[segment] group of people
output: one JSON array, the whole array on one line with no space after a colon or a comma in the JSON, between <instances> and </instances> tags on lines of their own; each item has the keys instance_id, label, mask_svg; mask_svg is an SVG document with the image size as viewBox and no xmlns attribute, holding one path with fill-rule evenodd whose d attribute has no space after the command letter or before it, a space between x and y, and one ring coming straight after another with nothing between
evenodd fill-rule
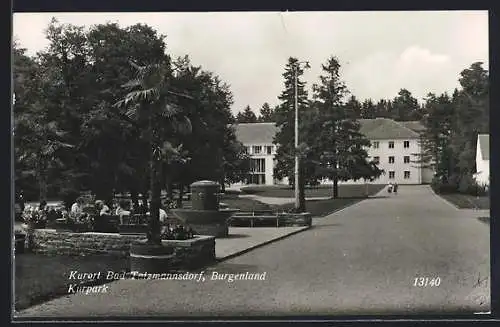
<instances>
[{"instance_id":1,"label":"group of people","mask_svg":"<svg viewBox=\"0 0 500 327\"><path fill-rule=\"evenodd\" d=\"M136 203L132 203L132 201L124 200L116 201L110 206L101 200L95 200L92 211L96 212L99 216L116 215L122 222L123 217L137 214L144 215L150 215L150 205L146 199L139 199ZM38 211L43 211L48 219L49 220L54 220L58 218L62 218L69 214L71 216L80 218L89 215L88 207L92 207L92 204L87 204L83 197L78 197L75 202L71 206L69 212L62 206L58 207L52 206L48 206L45 200L41 201L36 209ZM32 208L29 206L25 206L22 197L21 200L17 203L19 208L15 211L19 211L19 215L26 209ZM167 217L166 209L160 208L160 222L166 223ZM164 202L162 206L166 207Z\"/></svg>"},{"instance_id":2,"label":"group of people","mask_svg":"<svg viewBox=\"0 0 500 327\"><path fill-rule=\"evenodd\" d=\"M100 216L107 215L115 215L119 217L121 222L124 217L132 215L150 215L150 205L147 200L143 200L141 199L134 203L128 200L121 199L120 201L113 203L111 210L104 202L105 201L97 200L95 203ZM166 222L167 216L166 212L163 208L159 208L160 214L159 218L162 223Z\"/></svg>"},{"instance_id":3,"label":"group of people","mask_svg":"<svg viewBox=\"0 0 500 327\"><path fill-rule=\"evenodd\" d=\"M398 184L396 183L389 182L387 190L388 190L388 193L392 193L397 194L398 190Z\"/></svg>"}]
</instances>

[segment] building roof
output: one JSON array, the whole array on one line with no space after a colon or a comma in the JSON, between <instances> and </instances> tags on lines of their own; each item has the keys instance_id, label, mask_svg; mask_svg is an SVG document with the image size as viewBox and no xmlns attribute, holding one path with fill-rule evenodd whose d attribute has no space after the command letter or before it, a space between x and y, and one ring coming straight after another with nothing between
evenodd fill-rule
<instances>
[{"instance_id":1,"label":"building roof","mask_svg":"<svg viewBox=\"0 0 500 327\"><path fill-rule=\"evenodd\" d=\"M481 155L483 160L488 160L490 159L489 140L489 134L479 134L478 137L478 141L481 153Z\"/></svg>"},{"instance_id":2,"label":"building roof","mask_svg":"<svg viewBox=\"0 0 500 327\"><path fill-rule=\"evenodd\" d=\"M272 144L275 135L277 131L276 123L241 123L235 125L235 133L238 140L244 144Z\"/></svg>"},{"instance_id":3,"label":"building roof","mask_svg":"<svg viewBox=\"0 0 500 327\"><path fill-rule=\"evenodd\" d=\"M406 126L401 122L397 122L391 119L385 118L376 118L374 119L359 119L360 125L360 133L364 134L368 139L406 139L419 138L420 134L411 128ZM417 124L414 122L410 122L414 124L405 124L417 129ZM409 121L404 123L410 123Z\"/></svg>"},{"instance_id":4,"label":"building roof","mask_svg":"<svg viewBox=\"0 0 500 327\"><path fill-rule=\"evenodd\" d=\"M425 130L425 126L419 121L400 121L402 122L398 122L405 127L410 129L418 133L419 133Z\"/></svg>"},{"instance_id":5,"label":"building roof","mask_svg":"<svg viewBox=\"0 0 500 327\"><path fill-rule=\"evenodd\" d=\"M378 139L410 139L419 138L419 132L425 127L417 121L399 122L386 118L377 118L373 119L359 119L360 125L360 132L366 136L369 140ZM244 144L271 144L278 129L275 123L241 123L235 125L235 130L237 139Z\"/></svg>"}]
</instances>

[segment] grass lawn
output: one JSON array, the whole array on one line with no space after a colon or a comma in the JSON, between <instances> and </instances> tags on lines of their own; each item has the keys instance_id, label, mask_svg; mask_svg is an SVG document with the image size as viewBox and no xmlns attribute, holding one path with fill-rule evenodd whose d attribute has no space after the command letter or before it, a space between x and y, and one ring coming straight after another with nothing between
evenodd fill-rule
<instances>
[{"instance_id":1,"label":"grass lawn","mask_svg":"<svg viewBox=\"0 0 500 327\"><path fill-rule=\"evenodd\" d=\"M278 186L250 186L241 188L242 193L251 194L266 197L273 197L294 198L294 189L289 186L284 186L280 185ZM339 198L363 197L366 189L369 195L373 195L382 189L386 185L370 184L365 185L363 184L357 184L353 185L339 185ZM307 187L305 191L306 197L327 197L332 196L332 185L320 185L317 187L311 188Z\"/></svg>"},{"instance_id":2,"label":"grass lawn","mask_svg":"<svg viewBox=\"0 0 500 327\"><path fill-rule=\"evenodd\" d=\"M440 194L441 197L452 203L461 209L477 209L484 210L490 209L490 196L483 196L477 197L472 195L460 194Z\"/></svg>"},{"instance_id":3,"label":"grass lawn","mask_svg":"<svg viewBox=\"0 0 500 327\"><path fill-rule=\"evenodd\" d=\"M313 217L323 217L336 211L351 205L362 200L362 198L341 198L337 199L319 200L314 200L306 201L306 211L312 214ZM276 206L278 210L285 210L290 209L294 207L294 203L289 203L284 205Z\"/></svg>"},{"instance_id":4,"label":"grass lawn","mask_svg":"<svg viewBox=\"0 0 500 327\"><path fill-rule=\"evenodd\" d=\"M488 224L489 226L490 222L490 217L479 217L478 219L482 222Z\"/></svg>"},{"instance_id":5,"label":"grass lawn","mask_svg":"<svg viewBox=\"0 0 500 327\"><path fill-rule=\"evenodd\" d=\"M119 272L128 269L128 259L124 258L109 257L101 255L97 256L50 256L38 254L27 253L17 255L14 260L15 266L15 306L16 310L21 310L30 306L44 302L58 296L66 295L70 284L74 284L78 281L68 279L70 272L76 270L83 272L103 272L100 274L105 276L108 270Z\"/></svg>"},{"instance_id":6,"label":"grass lawn","mask_svg":"<svg viewBox=\"0 0 500 327\"><path fill-rule=\"evenodd\" d=\"M318 200L310 200L306 201L306 210L311 213L314 217L323 217L333 212L353 204L367 197L364 196L365 189L365 185L343 185L339 187L340 198L336 199ZM254 199L246 198L239 198L235 199L223 199L222 201L228 204L230 208L237 208L243 211L255 211L264 210L281 211L293 208L294 203L289 203L282 205L271 205L262 203ZM368 185L368 189L369 195L373 195L377 193L385 187L385 185ZM272 186L268 187L258 187L261 189L268 188L273 192L278 193L279 187ZM332 191L329 189L323 187L323 190ZM262 193L257 193L256 195L262 196ZM281 189L287 191L286 187Z\"/></svg>"}]
</instances>

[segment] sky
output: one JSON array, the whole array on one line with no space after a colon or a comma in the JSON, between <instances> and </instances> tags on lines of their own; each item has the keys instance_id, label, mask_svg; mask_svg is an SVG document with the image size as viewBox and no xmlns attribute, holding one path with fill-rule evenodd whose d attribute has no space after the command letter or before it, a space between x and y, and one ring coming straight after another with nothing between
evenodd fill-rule
<instances>
[{"instance_id":1,"label":"sky","mask_svg":"<svg viewBox=\"0 0 500 327\"><path fill-rule=\"evenodd\" d=\"M166 36L167 53L175 57L189 55L193 64L215 73L230 86L234 99L233 112L237 113L249 105L257 114L265 101L273 106L279 103L277 98L283 89L283 74L288 57L295 57L302 61L309 61L311 68L305 71L303 78L309 87L318 82L322 64L332 55L339 59L341 66L341 77L351 93L361 100L371 98L375 101L394 98L402 87L407 89L420 101L430 92L436 93L451 92L457 87L460 72L476 61L482 61L486 70L489 64L488 11L435 11L371 12L247 12L161 13L15 13L13 17L13 37L32 55L48 46L44 32L53 16L61 22L88 27L95 24L115 22L123 27L143 22Z\"/></svg>"}]
</instances>

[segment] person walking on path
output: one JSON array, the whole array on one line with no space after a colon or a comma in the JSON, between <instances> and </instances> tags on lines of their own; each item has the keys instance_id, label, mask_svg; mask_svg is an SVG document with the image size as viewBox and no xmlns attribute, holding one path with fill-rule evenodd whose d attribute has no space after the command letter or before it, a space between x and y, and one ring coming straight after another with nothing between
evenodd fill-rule
<instances>
[{"instance_id":1,"label":"person walking on path","mask_svg":"<svg viewBox=\"0 0 500 327\"><path fill-rule=\"evenodd\" d=\"M393 187L393 186L392 182L389 182L387 188L388 193L392 193Z\"/></svg>"},{"instance_id":2,"label":"person walking on path","mask_svg":"<svg viewBox=\"0 0 500 327\"><path fill-rule=\"evenodd\" d=\"M394 194L397 194L398 189L398 185L399 184L395 183L394 182L393 189Z\"/></svg>"}]
</instances>

